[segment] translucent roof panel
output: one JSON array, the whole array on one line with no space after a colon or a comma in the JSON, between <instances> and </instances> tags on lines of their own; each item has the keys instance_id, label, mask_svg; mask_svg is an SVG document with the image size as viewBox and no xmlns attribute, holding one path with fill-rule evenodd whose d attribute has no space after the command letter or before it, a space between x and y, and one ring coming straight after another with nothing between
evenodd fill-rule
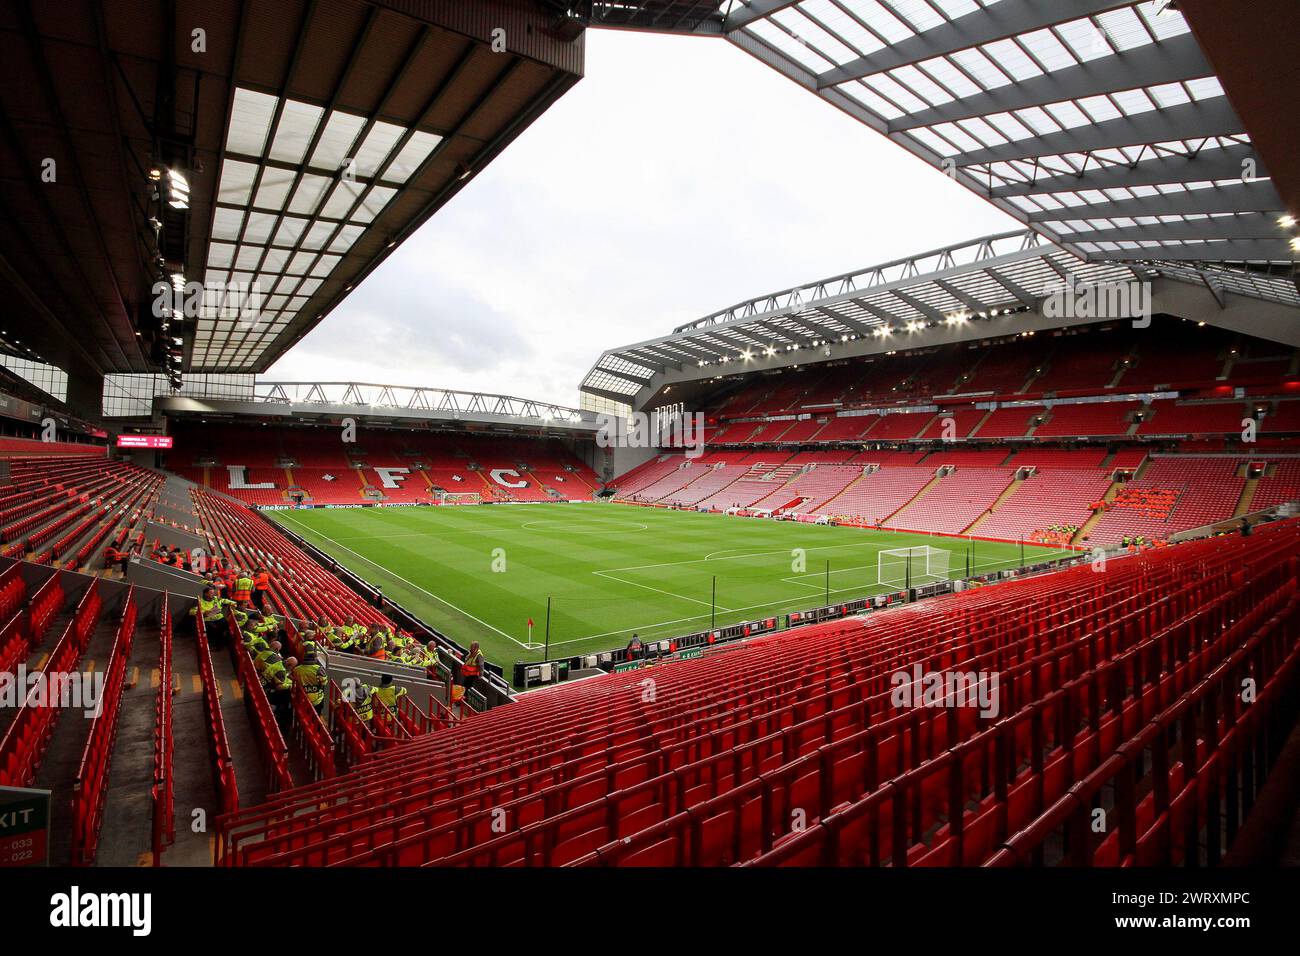
<instances>
[{"instance_id":1,"label":"translucent roof panel","mask_svg":"<svg viewBox=\"0 0 1300 956\"><path fill-rule=\"evenodd\" d=\"M1050 239L1093 258L1132 259L1166 243L1193 243L1198 251L1219 261L1290 261L1292 254L1283 235L1240 242L1245 227L1220 213L1282 214L1281 202L1268 180L1253 182L1252 197L1235 208L1206 191L1204 208L1188 200L1188 182L1213 178L1197 174L1197 159L1228 143L1248 143L1245 130L1177 8L1153 2L1012 3L989 0L800 0L791 4L750 1L728 35L763 60L952 175ZM1138 204L1143 215L1174 214L1177 228L1152 238L1121 204L1146 196L1157 201ZM1058 230L1043 212L1092 204L1104 207L1096 218L1073 216ZM1058 188L1036 188L1039 181L1063 181ZM1160 196L1173 196L1166 211L1158 209Z\"/></svg>"},{"instance_id":2,"label":"translucent roof panel","mask_svg":"<svg viewBox=\"0 0 1300 956\"><path fill-rule=\"evenodd\" d=\"M209 304L195 330L191 367L231 362L241 365L256 362L290 321L308 308L312 296L328 288L330 277L403 185L425 166L443 138L384 120L241 88L233 96L231 122L221 166L204 278L206 284L241 282L259 291L261 312L252 322L241 316L236 323L223 321L223 300Z\"/></svg>"}]
</instances>

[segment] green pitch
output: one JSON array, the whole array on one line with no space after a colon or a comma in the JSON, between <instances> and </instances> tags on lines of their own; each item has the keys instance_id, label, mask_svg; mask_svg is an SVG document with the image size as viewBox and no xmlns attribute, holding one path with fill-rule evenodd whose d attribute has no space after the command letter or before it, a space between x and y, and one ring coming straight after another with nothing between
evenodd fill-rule
<instances>
[{"instance_id":1,"label":"green pitch","mask_svg":"<svg viewBox=\"0 0 1300 956\"><path fill-rule=\"evenodd\" d=\"M710 628L715 610L718 626L824 605L829 587L831 602L896 590L878 585L878 551L926 545L948 551L952 576L964 576L968 543L965 539L743 518L613 504L584 503L525 506L408 507L268 512L268 516L302 536L431 625L464 644L477 638L489 659L509 670L515 661L542 661L549 596L551 658L623 647L634 631L644 639L666 638ZM1019 544L973 542L972 574L1021 566ZM1058 549L1026 544L1025 564L1062 554ZM527 620L535 621L530 641Z\"/></svg>"}]
</instances>

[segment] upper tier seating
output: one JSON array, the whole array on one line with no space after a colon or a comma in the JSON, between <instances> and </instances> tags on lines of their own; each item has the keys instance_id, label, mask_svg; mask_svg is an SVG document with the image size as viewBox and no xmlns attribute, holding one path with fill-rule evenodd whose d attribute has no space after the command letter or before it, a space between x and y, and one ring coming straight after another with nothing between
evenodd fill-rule
<instances>
[{"instance_id":1,"label":"upper tier seating","mask_svg":"<svg viewBox=\"0 0 1300 956\"><path fill-rule=\"evenodd\" d=\"M848 416L837 416L831 419L822 431L818 433L817 441L822 442L838 441L843 442L848 442L861 438L868 428L878 423L877 416L852 415Z\"/></svg>"},{"instance_id":2,"label":"upper tier seating","mask_svg":"<svg viewBox=\"0 0 1300 956\"><path fill-rule=\"evenodd\" d=\"M1121 367L1121 362L1131 349L1130 338L1117 332L1106 336L1095 338L1087 335L1063 337L1057 340L1044 372L1032 384L1033 391L1061 393L1086 391L1095 394L1104 391L1116 377ZM1086 341L1089 345L1083 349L1076 346Z\"/></svg>"},{"instance_id":3,"label":"upper tier seating","mask_svg":"<svg viewBox=\"0 0 1300 956\"><path fill-rule=\"evenodd\" d=\"M1052 347L1047 340L1034 338L1000 345L985 345L981 350L979 361L969 379L960 385L956 391L963 394L988 392L997 395L1013 394L1022 391L1035 371L1043 366Z\"/></svg>"},{"instance_id":4,"label":"upper tier seating","mask_svg":"<svg viewBox=\"0 0 1300 956\"><path fill-rule=\"evenodd\" d=\"M1044 406L1029 406L1027 407L1004 407L994 410L984 422L969 436L982 439L1009 438L1017 438L1025 436L1031 425L1032 419L1045 411Z\"/></svg>"},{"instance_id":5,"label":"upper tier seating","mask_svg":"<svg viewBox=\"0 0 1300 956\"><path fill-rule=\"evenodd\" d=\"M943 411L916 437L924 439L962 439L968 437L974 429L988 414L988 410L968 407L949 411ZM947 424L951 421L951 427Z\"/></svg>"},{"instance_id":6,"label":"upper tier seating","mask_svg":"<svg viewBox=\"0 0 1300 956\"><path fill-rule=\"evenodd\" d=\"M1215 403L1183 403L1171 400L1159 400L1151 404L1151 412L1138 428L1136 434L1143 435L1212 434L1230 434L1243 432L1243 420L1246 416L1246 408L1241 402Z\"/></svg>"},{"instance_id":7,"label":"upper tier seating","mask_svg":"<svg viewBox=\"0 0 1300 956\"><path fill-rule=\"evenodd\" d=\"M879 417L878 423L865 434L870 441L904 441L915 437L936 416L929 412L890 414Z\"/></svg>"},{"instance_id":8,"label":"upper tier seating","mask_svg":"<svg viewBox=\"0 0 1300 956\"><path fill-rule=\"evenodd\" d=\"M1132 415L1142 407L1139 401L1084 403L1053 406L1049 420L1038 427L1034 433L1034 438L1116 436L1127 434L1132 424Z\"/></svg>"},{"instance_id":9,"label":"upper tier seating","mask_svg":"<svg viewBox=\"0 0 1300 956\"><path fill-rule=\"evenodd\" d=\"M1222 537L1112 560L1103 575L1088 566L977 589L868 616L764 637L655 669L655 707L646 709L640 691L646 675L633 670L537 692L460 725L399 744L341 776L292 790L218 821L216 860L225 865L886 865L937 865L1041 862L1124 866L1216 863L1240 822L1242 792L1253 793L1258 780L1235 769L1273 730L1271 719L1297 690L1300 534L1294 521L1261 528L1252 538ZM914 670L999 674L997 707L976 700L937 707L899 706L889 675ZM1086 824L1103 781L1118 824L1096 833ZM1256 698L1243 702L1239 678L1248 672L1257 684ZM1231 819L1223 828L1217 800L1226 790ZM1179 762L1188 747L1197 748L1197 760ZM1064 799L1078 786L1088 798Z\"/></svg>"}]
</instances>

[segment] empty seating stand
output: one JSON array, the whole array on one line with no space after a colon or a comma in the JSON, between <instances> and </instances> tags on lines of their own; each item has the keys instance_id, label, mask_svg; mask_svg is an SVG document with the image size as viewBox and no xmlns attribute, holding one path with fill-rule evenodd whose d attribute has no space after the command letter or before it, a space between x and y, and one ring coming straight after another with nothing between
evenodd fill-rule
<instances>
[{"instance_id":1,"label":"empty seating stand","mask_svg":"<svg viewBox=\"0 0 1300 956\"><path fill-rule=\"evenodd\" d=\"M1237 791L1245 769L1267 767L1259 741L1300 677L1299 526L1287 522L1264 526L1251 538L1214 538L1111 561L1104 574L1088 566L986 587L831 625L764 637L694 660L669 663L655 669L656 705L642 702L643 671L616 674L535 694L457 726L374 751L362 747L351 772L289 791L219 822L217 861L227 865L679 865L778 864L969 865L1061 859L1061 843L1046 836L1078 825L1079 784L1100 787L1138 768L1155 786L1130 790L1087 850L1069 844L1070 860L1113 864L1217 858L1248 806ZM896 701L894 674L914 675L920 673L969 673L987 692L998 675L996 706L907 706ZM1260 697L1249 707L1225 690L1247 672L1259 683Z\"/></svg>"},{"instance_id":2,"label":"empty seating stand","mask_svg":"<svg viewBox=\"0 0 1300 956\"><path fill-rule=\"evenodd\" d=\"M454 473L464 480L444 490L508 496L515 500L543 502L570 499L587 499L602 482L590 468L557 441L545 439L502 439L461 435L455 437L361 430L355 442L343 443L334 429L261 429L250 442L247 429L215 425L201 428L182 428L175 445L187 451L169 453L168 469L202 486L256 506L282 506L293 501L291 491L302 491L313 504L359 504L369 501L418 504L436 502L435 485L444 485L445 477ZM490 477L498 468L515 473L504 478L518 487L506 487ZM546 489L559 487L558 498Z\"/></svg>"},{"instance_id":3,"label":"empty seating stand","mask_svg":"<svg viewBox=\"0 0 1300 956\"><path fill-rule=\"evenodd\" d=\"M72 862L76 865L89 865L95 860L105 804L108 794L108 775L117 733L118 720L128 661L135 632L137 612L133 587L127 594L105 672L101 698L86 741L73 787L72 804Z\"/></svg>"}]
</instances>

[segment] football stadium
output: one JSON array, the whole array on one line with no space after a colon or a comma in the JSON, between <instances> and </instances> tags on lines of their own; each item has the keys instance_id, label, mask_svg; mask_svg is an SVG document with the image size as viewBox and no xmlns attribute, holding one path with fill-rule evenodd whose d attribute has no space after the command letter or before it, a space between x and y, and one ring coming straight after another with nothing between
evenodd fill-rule
<instances>
[{"instance_id":1,"label":"football stadium","mask_svg":"<svg viewBox=\"0 0 1300 956\"><path fill-rule=\"evenodd\" d=\"M910 868L1285 871L1300 860L1300 81L1294 5L1263 0L1230 17L1213 0L482 0L15 0L0 9L0 596L0 866L204 869L210 878L247 867ZM738 57L782 95L1015 228L970 236L933 222L933 240L782 285L751 268L744 301L695 301L686 322L643 319L562 340L564 318L550 315L556 354L576 341L582 370L539 399L528 377L408 382L291 380L276 373L371 289L413 299L428 290L387 261L475 198L477 183L548 128L604 38L634 36L697 56ZM580 177L513 200L538 219L584 184ZM433 314L410 322L433 351L462 347ZM928 190L882 184L897 209L922 208ZM644 315L672 278L647 263ZM502 351L487 315L475 318L488 351ZM782 211L742 210L779 233Z\"/></svg>"}]
</instances>

